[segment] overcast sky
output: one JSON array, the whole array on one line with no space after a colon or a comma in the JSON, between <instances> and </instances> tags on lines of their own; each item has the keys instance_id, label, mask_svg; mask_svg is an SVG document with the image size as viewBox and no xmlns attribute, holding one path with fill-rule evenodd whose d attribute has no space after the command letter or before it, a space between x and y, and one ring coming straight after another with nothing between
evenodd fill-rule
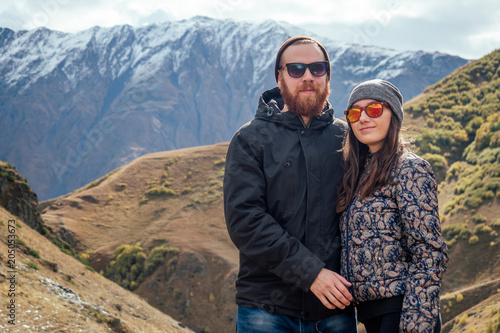
<instances>
[{"instance_id":1,"label":"overcast sky","mask_svg":"<svg viewBox=\"0 0 500 333\"><path fill-rule=\"evenodd\" d=\"M2 0L0 4L0 27L5 27L15 30L25 29L29 30L44 26L50 29L68 32L75 32L95 26L108 27L116 25L128 24L136 27L159 22L185 19L198 15L202 15L220 19L231 19L258 22L268 19L283 21L303 27L317 34L335 40L382 46L402 51L411 50L438 51L460 56L469 59L477 59L500 47L500 0L305 0L160 0L88 0L84 1L68 0Z\"/></svg>"}]
</instances>

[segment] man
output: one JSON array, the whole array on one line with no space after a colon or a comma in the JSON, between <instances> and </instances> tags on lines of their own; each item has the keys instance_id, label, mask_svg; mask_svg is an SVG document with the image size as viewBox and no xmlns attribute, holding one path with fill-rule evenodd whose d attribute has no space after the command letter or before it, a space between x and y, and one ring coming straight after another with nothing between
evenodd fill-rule
<instances>
[{"instance_id":1,"label":"man","mask_svg":"<svg viewBox=\"0 0 500 333\"><path fill-rule=\"evenodd\" d=\"M338 181L342 172L340 150L346 124L333 118L333 112L327 100L329 94L330 66L328 54L320 43L309 37L293 37L282 45L276 57L275 74L278 87L263 93L254 120L246 124L236 132L228 149L224 182L224 198L226 222L231 239L240 251L240 268L236 285L238 310L236 332L307 332L312 329L322 332L357 332L356 323L347 281L338 274L340 267L340 238L338 230L338 217L335 211Z\"/></svg>"}]
</instances>

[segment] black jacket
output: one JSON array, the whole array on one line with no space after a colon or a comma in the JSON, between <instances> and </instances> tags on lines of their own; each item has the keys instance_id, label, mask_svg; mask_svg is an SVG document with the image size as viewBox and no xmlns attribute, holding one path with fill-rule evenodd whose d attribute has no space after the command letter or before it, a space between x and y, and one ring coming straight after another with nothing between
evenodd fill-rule
<instances>
[{"instance_id":1,"label":"black jacket","mask_svg":"<svg viewBox=\"0 0 500 333\"><path fill-rule=\"evenodd\" d=\"M346 129L345 122L333 119L333 112L329 103L321 115L312 119L306 129L299 117L289 112L280 112L283 103L278 87L262 93L254 120L241 127L235 134L228 149L224 181L224 199L226 223L231 239L240 251L240 267L237 284L236 304L263 308L267 310L312 320L327 317L337 312L323 306L309 288L322 268L340 272L340 237L335 206L337 194L337 183L341 176L341 142Z\"/></svg>"}]
</instances>

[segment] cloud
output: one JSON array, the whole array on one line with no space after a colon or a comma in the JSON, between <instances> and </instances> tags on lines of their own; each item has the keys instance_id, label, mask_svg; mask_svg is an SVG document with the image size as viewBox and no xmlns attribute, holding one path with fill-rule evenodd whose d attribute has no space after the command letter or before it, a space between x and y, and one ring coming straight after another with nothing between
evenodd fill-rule
<instances>
[{"instance_id":1,"label":"cloud","mask_svg":"<svg viewBox=\"0 0 500 333\"><path fill-rule=\"evenodd\" d=\"M347 1L315 0L256 0L252 1L240 0L185 0L175 1L153 0L88 0L84 2L65 0L17 0L0 2L0 27L7 27L15 30L28 29L44 26L50 29L72 32L83 30L95 26L107 27L124 24L139 26L171 20L182 20L198 15L202 15L222 19L231 19L259 22L269 19L288 22L325 37L339 41L378 45L399 50L410 50L441 51L469 58L477 58L495 49L500 47L500 2L496 0L411 0L359 0Z\"/></svg>"},{"instance_id":2,"label":"cloud","mask_svg":"<svg viewBox=\"0 0 500 333\"><path fill-rule=\"evenodd\" d=\"M379 8L371 11L362 17L341 23L334 22L326 24L310 24L311 29L321 35L335 40L347 42L373 45L400 50L422 50L430 52L437 51L458 55L470 59L476 59L500 47L500 5L491 0L453 2L449 0L443 0L439 2L423 1L394 3L394 7Z\"/></svg>"}]
</instances>

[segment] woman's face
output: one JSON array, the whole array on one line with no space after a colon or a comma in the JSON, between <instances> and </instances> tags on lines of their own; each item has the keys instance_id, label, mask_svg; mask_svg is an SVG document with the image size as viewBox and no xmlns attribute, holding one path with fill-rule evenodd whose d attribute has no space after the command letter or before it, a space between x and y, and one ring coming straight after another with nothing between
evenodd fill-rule
<instances>
[{"instance_id":1,"label":"woman's face","mask_svg":"<svg viewBox=\"0 0 500 333\"><path fill-rule=\"evenodd\" d=\"M386 106L383 106L383 112L381 116L376 118L372 118L367 115L365 110L362 111L359 121L350 124L357 139L368 146L371 153L375 153L381 148L386 137L391 123L392 112L390 108ZM368 105L379 101L371 99L364 99L358 101L353 104L353 108L365 107Z\"/></svg>"}]
</instances>

